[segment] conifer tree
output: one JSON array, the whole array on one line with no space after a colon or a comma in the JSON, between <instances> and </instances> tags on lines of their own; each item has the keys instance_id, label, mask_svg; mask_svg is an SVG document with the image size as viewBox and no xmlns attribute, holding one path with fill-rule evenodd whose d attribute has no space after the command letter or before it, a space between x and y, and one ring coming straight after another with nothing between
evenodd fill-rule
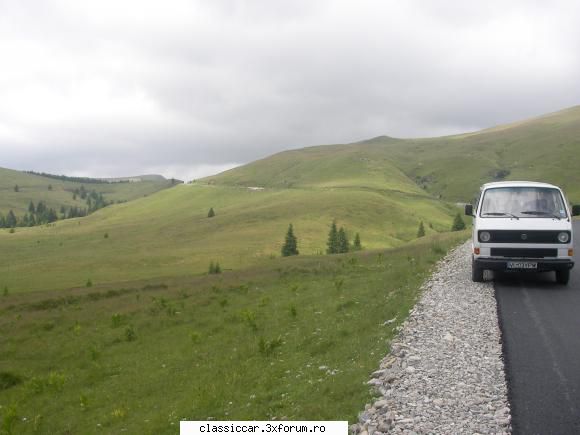
<instances>
[{"instance_id":1,"label":"conifer tree","mask_svg":"<svg viewBox=\"0 0 580 435\"><path fill-rule=\"evenodd\" d=\"M17 224L17 220L15 215L13 211L11 210L10 210L6 218L6 227L10 228L14 228Z\"/></svg>"},{"instance_id":2,"label":"conifer tree","mask_svg":"<svg viewBox=\"0 0 580 435\"><path fill-rule=\"evenodd\" d=\"M339 230L337 235L338 253L347 253L349 250L349 246L348 239L346 233L346 232L342 226Z\"/></svg>"},{"instance_id":3,"label":"conifer tree","mask_svg":"<svg viewBox=\"0 0 580 435\"><path fill-rule=\"evenodd\" d=\"M209 218L211 218L215 216L215 213L213 208L210 208L207 216Z\"/></svg>"},{"instance_id":4,"label":"conifer tree","mask_svg":"<svg viewBox=\"0 0 580 435\"><path fill-rule=\"evenodd\" d=\"M3 214L1 212L0 215L0 228L5 228L6 226L5 218Z\"/></svg>"},{"instance_id":5,"label":"conifer tree","mask_svg":"<svg viewBox=\"0 0 580 435\"><path fill-rule=\"evenodd\" d=\"M338 232L335 219L333 220L330 231L329 232L327 244L327 254L334 254L338 253Z\"/></svg>"},{"instance_id":6,"label":"conifer tree","mask_svg":"<svg viewBox=\"0 0 580 435\"><path fill-rule=\"evenodd\" d=\"M14 192L19 192L19 187L20 186L16 185L14 187Z\"/></svg>"},{"instance_id":7,"label":"conifer tree","mask_svg":"<svg viewBox=\"0 0 580 435\"><path fill-rule=\"evenodd\" d=\"M36 209L34 205L33 201L30 201L28 209L29 213L34 214L36 211Z\"/></svg>"},{"instance_id":8,"label":"conifer tree","mask_svg":"<svg viewBox=\"0 0 580 435\"><path fill-rule=\"evenodd\" d=\"M289 223L289 227L285 238L285 242L282 248L282 256L286 257L287 256L291 256L300 254L297 248L297 239L294 234L293 229L293 225Z\"/></svg>"},{"instance_id":9,"label":"conifer tree","mask_svg":"<svg viewBox=\"0 0 580 435\"><path fill-rule=\"evenodd\" d=\"M359 233L357 232L355 236L355 238L353 246L353 250L357 251L362 249L362 247Z\"/></svg>"},{"instance_id":10,"label":"conifer tree","mask_svg":"<svg viewBox=\"0 0 580 435\"><path fill-rule=\"evenodd\" d=\"M463 220L460 214L461 213L457 213L454 219L451 230L454 231L460 231L466 228L465 222Z\"/></svg>"},{"instance_id":11,"label":"conifer tree","mask_svg":"<svg viewBox=\"0 0 580 435\"><path fill-rule=\"evenodd\" d=\"M425 236L425 231L423 221L421 221L418 229L417 236L419 238Z\"/></svg>"}]
</instances>

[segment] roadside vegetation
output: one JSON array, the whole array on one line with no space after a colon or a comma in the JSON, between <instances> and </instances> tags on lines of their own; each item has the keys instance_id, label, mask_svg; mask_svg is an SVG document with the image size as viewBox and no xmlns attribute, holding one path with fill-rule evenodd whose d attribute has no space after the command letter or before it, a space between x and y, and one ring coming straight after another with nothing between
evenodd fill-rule
<instances>
[{"instance_id":1,"label":"roadside vegetation","mask_svg":"<svg viewBox=\"0 0 580 435\"><path fill-rule=\"evenodd\" d=\"M369 397L368 376L388 350L388 342L416 300L420 286L436 262L452 246L467 238L465 231L428 236L400 248L321 256L294 256L279 258L249 269L181 278L156 279L49 292L9 293L0 297L0 422L13 433L176 433L180 419L348 419L352 422Z\"/></svg>"}]
</instances>

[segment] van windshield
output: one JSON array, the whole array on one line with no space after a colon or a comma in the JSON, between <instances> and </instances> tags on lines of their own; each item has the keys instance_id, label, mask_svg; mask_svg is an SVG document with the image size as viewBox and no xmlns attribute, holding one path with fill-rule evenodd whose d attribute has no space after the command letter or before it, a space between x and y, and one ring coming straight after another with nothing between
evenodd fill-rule
<instances>
[{"instance_id":1,"label":"van windshield","mask_svg":"<svg viewBox=\"0 0 580 435\"><path fill-rule=\"evenodd\" d=\"M559 219L567 217L566 209L564 205L564 201L559 190L553 188L531 187L499 187L485 190L480 213L480 216L485 217L546 218L546 217Z\"/></svg>"}]
</instances>

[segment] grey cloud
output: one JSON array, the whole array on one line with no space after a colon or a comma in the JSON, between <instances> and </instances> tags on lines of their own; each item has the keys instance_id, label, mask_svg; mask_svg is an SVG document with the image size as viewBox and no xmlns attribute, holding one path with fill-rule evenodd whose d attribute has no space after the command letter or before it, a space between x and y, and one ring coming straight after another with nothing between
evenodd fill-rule
<instances>
[{"instance_id":1,"label":"grey cloud","mask_svg":"<svg viewBox=\"0 0 580 435\"><path fill-rule=\"evenodd\" d=\"M509 2L492 1L483 3L367 1L274 2L268 1L203 1L166 4L142 1L124 5L105 0L98 2L44 2L40 9L32 9L21 2L4 2L0 9L0 54L8 66L0 74L0 166L93 175L117 175L164 170L166 176L196 177L286 149L317 144L348 142L381 135L409 137L451 134L496 125L578 104L580 89L576 86L580 68L579 8L575 2Z\"/></svg>"}]
</instances>

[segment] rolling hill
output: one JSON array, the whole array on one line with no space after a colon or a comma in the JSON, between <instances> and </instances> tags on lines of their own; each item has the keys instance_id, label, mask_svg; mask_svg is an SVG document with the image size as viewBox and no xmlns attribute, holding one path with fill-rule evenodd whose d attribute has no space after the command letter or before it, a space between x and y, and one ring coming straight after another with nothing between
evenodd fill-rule
<instances>
[{"instance_id":1,"label":"rolling hill","mask_svg":"<svg viewBox=\"0 0 580 435\"><path fill-rule=\"evenodd\" d=\"M320 146L284 152L203 180L214 184L237 185L304 187L341 187L345 185L416 192L418 185L433 196L450 201L469 201L482 183L497 180L534 180L554 183L564 188L570 200L580 202L580 131L580 105L564 110L527 120L461 135L419 139L399 139L383 136L353 144Z\"/></svg>"},{"instance_id":2,"label":"rolling hill","mask_svg":"<svg viewBox=\"0 0 580 435\"><path fill-rule=\"evenodd\" d=\"M84 202L81 198L73 199L73 191L83 186L89 191L94 190L98 193L102 193L107 201L118 202L123 202L146 196L158 191L172 186L172 182L161 176L155 176L129 177L135 179L140 178L144 181L134 182L120 182L88 183L68 181L0 167L0 213L6 214L10 209L19 217L28 211L28 206L31 201L36 204L40 201L44 201L48 207L59 210L61 206L70 207L84 207ZM15 191L15 186L18 186L18 192Z\"/></svg>"},{"instance_id":3,"label":"rolling hill","mask_svg":"<svg viewBox=\"0 0 580 435\"><path fill-rule=\"evenodd\" d=\"M62 221L48 227L18 228L13 235L6 230L0 232L0 255L7 260L0 265L1 284L18 292L80 286L90 279L94 282L114 282L154 277L205 273L210 261L219 261L225 269L237 269L260 263L278 254L288 224L293 222L302 255L324 254L328 228L333 219L346 228L351 240L358 231L366 248L399 247L416 237L418 224L423 220L428 234L448 231L457 209L453 202L470 200L481 183L496 179L529 179L553 182L565 188L572 201L580 200L580 173L575 169L580 163L580 106L563 111L524 121L464 135L425 139L400 139L381 137L353 144L320 146L284 152L214 176L100 210L87 218ZM47 193L43 178L3 169L2 204L9 203L13 197L23 198L28 189L47 199L52 195L63 195L62 201L72 201L66 185L53 180L53 191ZM142 196L149 185L144 183L96 184L94 188L111 189L110 198ZM18 195L9 189L17 182L23 186ZM210 220L206 214L212 206L218 215ZM29 203L27 198L18 203L22 207Z\"/></svg>"}]
</instances>

